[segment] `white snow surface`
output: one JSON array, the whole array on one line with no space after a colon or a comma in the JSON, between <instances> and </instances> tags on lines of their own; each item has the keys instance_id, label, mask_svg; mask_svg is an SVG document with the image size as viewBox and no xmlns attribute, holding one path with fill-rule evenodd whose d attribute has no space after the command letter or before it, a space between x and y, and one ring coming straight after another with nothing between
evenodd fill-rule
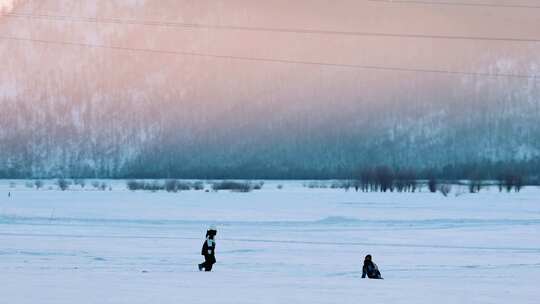
<instances>
[{"instance_id":1,"label":"white snow surface","mask_svg":"<svg viewBox=\"0 0 540 304\"><path fill-rule=\"evenodd\" d=\"M540 275L540 188L527 188L519 193L500 193L495 189L485 190L478 194L443 195L427 193L359 193L341 190L303 188L301 182L266 182L263 190L247 193L189 191L177 193L127 191L123 181L113 181L113 191L65 191L28 189L21 180L14 189L7 181L0 181L0 303L76 304L80 303L356 303L538 303ZM213 273L199 273L195 266L203 260L200 254L206 226L217 224L217 263ZM362 261L365 254L372 254L386 280L361 280ZM284 189L277 189L277 183L284 184Z\"/></svg>"}]
</instances>

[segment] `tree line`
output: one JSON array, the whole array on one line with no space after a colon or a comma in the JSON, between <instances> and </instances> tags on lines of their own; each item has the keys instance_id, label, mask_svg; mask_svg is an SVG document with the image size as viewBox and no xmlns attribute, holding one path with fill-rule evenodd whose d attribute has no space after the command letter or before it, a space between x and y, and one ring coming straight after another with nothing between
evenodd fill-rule
<instances>
[{"instance_id":1,"label":"tree line","mask_svg":"<svg viewBox=\"0 0 540 304\"><path fill-rule=\"evenodd\" d=\"M473 170L460 176L460 178L450 178L445 174L444 170L432 169L417 170L410 168L393 168L382 164L381 166L365 167L358 170L354 179L355 180L354 187L356 191L369 192L415 192L425 185L430 192L435 192L439 191L445 195L450 191L449 185L454 184L459 184L466 185L470 193L480 192L483 187L496 184L501 192L504 190L508 192L513 191L519 192L525 185L532 184L538 184L538 179L528 177L524 171L512 166L507 166L503 168L492 178L483 171Z\"/></svg>"}]
</instances>

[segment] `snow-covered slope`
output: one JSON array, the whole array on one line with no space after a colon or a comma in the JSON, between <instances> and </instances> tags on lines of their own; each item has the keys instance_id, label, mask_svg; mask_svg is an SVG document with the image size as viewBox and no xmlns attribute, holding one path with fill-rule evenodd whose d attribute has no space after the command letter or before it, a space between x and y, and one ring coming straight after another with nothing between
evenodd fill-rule
<instances>
[{"instance_id":1,"label":"snow-covered slope","mask_svg":"<svg viewBox=\"0 0 540 304\"><path fill-rule=\"evenodd\" d=\"M113 191L78 191L36 190L25 188L20 181L15 189L0 180L0 193L12 192L11 199L3 194L0 199L0 272L3 278L0 291L4 303L30 304L39 303L69 304L102 303L252 303L407 303L411 304L454 303L486 304L511 303L530 304L538 302L538 281L540 277L540 206L537 199L540 190L528 187L519 193L499 193L495 188L476 194L444 197L437 193L358 193L339 190L302 188L301 183L282 182L283 190L276 189L277 183L267 182L262 190L246 194L223 192L188 191L177 193L127 192L124 182L112 182ZM217 262L213 273L199 273L195 265L201 262L200 249L208 224L217 224ZM384 277L384 281L361 280L361 265L365 254L372 254Z\"/></svg>"}]
</instances>

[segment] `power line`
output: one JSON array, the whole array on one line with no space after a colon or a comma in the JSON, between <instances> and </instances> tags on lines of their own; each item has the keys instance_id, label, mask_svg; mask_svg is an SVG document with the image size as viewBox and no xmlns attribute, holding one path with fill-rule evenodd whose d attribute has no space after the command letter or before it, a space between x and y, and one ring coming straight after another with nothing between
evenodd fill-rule
<instances>
[{"instance_id":1,"label":"power line","mask_svg":"<svg viewBox=\"0 0 540 304\"><path fill-rule=\"evenodd\" d=\"M279 28L217 25L194 23L189 23L162 21L146 21L131 19L106 18L78 17L62 15L54 15L14 13L10 13L3 16L16 18L40 19L67 22L75 22L94 23L113 24L136 25L197 29L228 30L234 30L258 32L290 33L303 34L337 35L344 36L382 37L393 38L435 39L454 40L491 41L522 42L539 43L540 39L528 38L497 37L479 36L441 35L419 34L405 34L377 32L347 31L309 29L297 28Z\"/></svg>"},{"instance_id":2,"label":"power line","mask_svg":"<svg viewBox=\"0 0 540 304\"><path fill-rule=\"evenodd\" d=\"M59 45L83 47L101 49L109 49L127 51L173 55L191 56L222 59L246 61L304 65L329 67L352 68L371 70L402 72L423 73L455 75L482 77L501 78L531 79L538 80L537 75L521 74L496 73L476 72L456 71L436 69L427 69L383 66L373 65L345 64L339 63L309 61L270 58L239 56L214 54L210 54L195 52L179 51L142 48L136 48L85 43L60 41L4 36L0 36L0 39L15 41Z\"/></svg>"},{"instance_id":3,"label":"power line","mask_svg":"<svg viewBox=\"0 0 540 304\"><path fill-rule=\"evenodd\" d=\"M390 3L407 4L432 5L455 6L483 7L502 8L528 9L540 9L540 6L536 5L504 4L479 3L465 2L436 1L417 0L365 0L371 2L376 2L385 3L392 4Z\"/></svg>"}]
</instances>

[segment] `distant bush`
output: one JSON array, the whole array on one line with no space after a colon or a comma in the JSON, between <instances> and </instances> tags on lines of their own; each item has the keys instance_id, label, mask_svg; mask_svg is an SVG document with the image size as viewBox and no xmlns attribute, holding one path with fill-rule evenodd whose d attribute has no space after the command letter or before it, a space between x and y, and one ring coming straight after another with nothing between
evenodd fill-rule
<instances>
[{"instance_id":1,"label":"distant bush","mask_svg":"<svg viewBox=\"0 0 540 304\"><path fill-rule=\"evenodd\" d=\"M174 192L191 190L193 186L192 183L179 181L180 180L171 179L167 180L166 180L164 185L167 192Z\"/></svg>"},{"instance_id":2,"label":"distant bush","mask_svg":"<svg viewBox=\"0 0 540 304\"><path fill-rule=\"evenodd\" d=\"M283 185L282 184L278 184L277 186L277 190L278 188L279 190L283 189Z\"/></svg>"},{"instance_id":3,"label":"distant bush","mask_svg":"<svg viewBox=\"0 0 540 304\"><path fill-rule=\"evenodd\" d=\"M397 191L400 192L416 192L418 189L417 177L417 173L412 169L402 169L396 171L394 184Z\"/></svg>"},{"instance_id":4,"label":"distant bush","mask_svg":"<svg viewBox=\"0 0 540 304\"><path fill-rule=\"evenodd\" d=\"M229 190L235 192L249 192L253 190L259 190L262 188L263 184L262 182L258 183L254 183L246 181L247 182L227 181L222 181L220 182L216 182L212 184L212 189L215 191L225 190Z\"/></svg>"},{"instance_id":5,"label":"distant bush","mask_svg":"<svg viewBox=\"0 0 540 304\"><path fill-rule=\"evenodd\" d=\"M79 185L81 188L85 188L86 184L86 181L83 179L74 179L74 182L73 180L74 185Z\"/></svg>"},{"instance_id":6,"label":"distant bush","mask_svg":"<svg viewBox=\"0 0 540 304\"><path fill-rule=\"evenodd\" d=\"M389 191L393 192L394 188L394 173L392 169L387 166L380 166L375 169L376 178L381 192L385 192Z\"/></svg>"},{"instance_id":7,"label":"distant bush","mask_svg":"<svg viewBox=\"0 0 540 304\"><path fill-rule=\"evenodd\" d=\"M165 181L165 190L168 192L177 192L179 189L179 181L177 180L169 180Z\"/></svg>"},{"instance_id":8,"label":"distant bush","mask_svg":"<svg viewBox=\"0 0 540 304\"><path fill-rule=\"evenodd\" d=\"M480 192L483 186L483 181L478 179L474 179L469 181L468 184L469 193L475 193Z\"/></svg>"},{"instance_id":9,"label":"distant bush","mask_svg":"<svg viewBox=\"0 0 540 304\"><path fill-rule=\"evenodd\" d=\"M36 180L35 179L34 184L36 188L37 189L41 189L44 185L43 181L41 180Z\"/></svg>"},{"instance_id":10,"label":"distant bush","mask_svg":"<svg viewBox=\"0 0 540 304\"><path fill-rule=\"evenodd\" d=\"M101 182L99 186L99 190L104 191L108 188L110 188L110 187L107 183L103 182Z\"/></svg>"},{"instance_id":11,"label":"distant bush","mask_svg":"<svg viewBox=\"0 0 540 304\"><path fill-rule=\"evenodd\" d=\"M128 190L134 191L140 189L139 182L135 180L128 180L126 183Z\"/></svg>"},{"instance_id":12,"label":"distant bush","mask_svg":"<svg viewBox=\"0 0 540 304\"><path fill-rule=\"evenodd\" d=\"M347 180L336 180L331 183L330 186L331 189L343 189L346 191L348 191L351 187L355 186L355 183L351 181Z\"/></svg>"},{"instance_id":13,"label":"distant bush","mask_svg":"<svg viewBox=\"0 0 540 304\"><path fill-rule=\"evenodd\" d=\"M428 188L431 193L435 193L437 191L437 187L438 183L435 177L430 177L428 181Z\"/></svg>"},{"instance_id":14,"label":"distant bush","mask_svg":"<svg viewBox=\"0 0 540 304\"><path fill-rule=\"evenodd\" d=\"M348 181L334 180L336 181L325 181L311 182L308 186L309 188L332 189L344 189L348 187L349 187Z\"/></svg>"},{"instance_id":15,"label":"distant bush","mask_svg":"<svg viewBox=\"0 0 540 304\"><path fill-rule=\"evenodd\" d=\"M199 190L204 190L205 186L204 188L204 183L200 181L198 181L193 183L192 184L192 189L194 190L201 191Z\"/></svg>"},{"instance_id":16,"label":"distant bush","mask_svg":"<svg viewBox=\"0 0 540 304\"><path fill-rule=\"evenodd\" d=\"M60 190L64 191L68 189L70 185L70 182L67 180L62 178L57 180L57 186L58 186Z\"/></svg>"},{"instance_id":17,"label":"distant bush","mask_svg":"<svg viewBox=\"0 0 540 304\"><path fill-rule=\"evenodd\" d=\"M177 182L177 189L180 191L186 191L191 190L193 186L192 183L188 182Z\"/></svg>"},{"instance_id":18,"label":"distant bush","mask_svg":"<svg viewBox=\"0 0 540 304\"><path fill-rule=\"evenodd\" d=\"M323 189L328 188L328 186L327 182L321 181L313 181L306 184L304 184L304 188L305 187L312 189Z\"/></svg>"},{"instance_id":19,"label":"distant bush","mask_svg":"<svg viewBox=\"0 0 540 304\"><path fill-rule=\"evenodd\" d=\"M254 190L261 190L263 188L264 184L264 182L262 181L259 182L254 184L253 187Z\"/></svg>"},{"instance_id":20,"label":"distant bush","mask_svg":"<svg viewBox=\"0 0 540 304\"><path fill-rule=\"evenodd\" d=\"M204 183L199 181L197 182L187 182L174 179L170 179L162 182L156 180L151 182L147 181L130 180L126 182L127 188L132 191L141 190L154 191L159 191L164 190L168 192L174 192L192 190L204 190Z\"/></svg>"},{"instance_id":21,"label":"distant bush","mask_svg":"<svg viewBox=\"0 0 540 304\"><path fill-rule=\"evenodd\" d=\"M144 190L148 190L154 192L162 190L165 190L165 185L156 180L155 181L149 182L144 184Z\"/></svg>"},{"instance_id":22,"label":"distant bush","mask_svg":"<svg viewBox=\"0 0 540 304\"><path fill-rule=\"evenodd\" d=\"M513 188L517 193L521 190L524 185L524 178L522 174L509 170L500 175L501 176L497 179L499 180L498 185L499 183L499 190L502 191L503 187L508 192L512 191Z\"/></svg>"},{"instance_id":23,"label":"distant bush","mask_svg":"<svg viewBox=\"0 0 540 304\"><path fill-rule=\"evenodd\" d=\"M442 195L446 197L450 193L452 188L451 184L442 184L438 186L438 190Z\"/></svg>"},{"instance_id":24,"label":"distant bush","mask_svg":"<svg viewBox=\"0 0 540 304\"><path fill-rule=\"evenodd\" d=\"M367 167L360 169L355 175L355 181L345 186L345 190L351 187L354 187L355 191L370 192L385 192L389 191L391 192L395 191L402 192L415 192L418 190L419 186L417 182L417 174L414 169L402 168L398 168L394 169L388 166L384 165L383 166Z\"/></svg>"}]
</instances>

